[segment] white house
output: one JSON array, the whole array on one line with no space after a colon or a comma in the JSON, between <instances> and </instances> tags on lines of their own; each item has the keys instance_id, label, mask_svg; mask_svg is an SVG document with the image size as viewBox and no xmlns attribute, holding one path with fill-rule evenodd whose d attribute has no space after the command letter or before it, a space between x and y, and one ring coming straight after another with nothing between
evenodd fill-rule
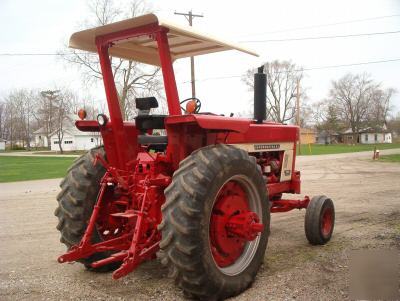
<instances>
[{"instance_id":1,"label":"white house","mask_svg":"<svg viewBox=\"0 0 400 301\"><path fill-rule=\"evenodd\" d=\"M93 148L102 144L102 139L100 133L96 132L84 132L80 131L73 125L67 127L63 130L64 134L61 142L59 139L56 131L50 134L51 150L55 151L59 151L59 143L62 143L62 148L64 151L83 150L89 150Z\"/></svg>"},{"instance_id":2,"label":"white house","mask_svg":"<svg viewBox=\"0 0 400 301\"><path fill-rule=\"evenodd\" d=\"M380 127L370 127L360 130L357 136L357 141L353 141L354 135L351 129L349 129L342 134L341 137L344 143L351 144L356 143L369 144L392 143L392 133L388 131L386 125Z\"/></svg>"},{"instance_id":3,"label":"white house","mask_svg":"<svg viewBox=\"0 0 400 301\"><path fill-rule=\"evenodd\" d=\"M46 131L45 131L44 127L43 127L33 132L33 141L32 146L35 147L48 147L48 143L46 135Z\"/></svg>"},{"instance_id":4,"label":"white house","mask_svg":"<svg viewBox=\"0 0 400 301\"><path fill-rule=\"evenodd\" d=\"M5 139L0 138L0 151L5 151L6 141Z\"/></svg>"},{"instance_id":5,"label":"white house","mask_svg":"<svg viewBox=\"0 0 400 301\"><path fill-rule=\"evenodd\" d=\"M386 131L387 130L375 130L371 128L369 128L362 131L360 131L360 143L365 144L387 143L392 143L392 135L391 133Z\"/></svg>"}]
</instances>

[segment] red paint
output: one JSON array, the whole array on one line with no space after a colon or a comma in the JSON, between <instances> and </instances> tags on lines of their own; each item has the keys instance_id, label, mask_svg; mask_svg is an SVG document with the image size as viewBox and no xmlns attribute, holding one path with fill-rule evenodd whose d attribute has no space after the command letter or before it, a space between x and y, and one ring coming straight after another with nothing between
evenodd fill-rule
<instances>
[{"instance_id":1,"label":"red paint","mask_svg":"<svg viewBox=\"0 0 400 301\"><path fill-rule=\"evenodd\" d=\"M250 211L245 191L239 184L233 181L229 181L222 188L218 194L213 208L210 220L210 243L211 251L215 261L219 267L225 267L234 263L241 255L247 241L254 240L263 229L263 225L259 223L259 218L256 213Z\"/></svg>"},{"instance_id":2,"label":"red paint","mask_svg":"<svg viewBox=\"0 0 400 301\"><path fill-rule=\"evenodd\" d=\"M125 169L129 159L127 149L127 147L123 147L127 139L123 126L123 120L119 104L118 95L115 85L114 79L108 52L109 44L101 44L101 38L96 42L98 50L99 56L105 90L110 117L110 122L114 137L115 143L114 145L116 157L109 158L118 169ZM135 141L138 137L130 137Z\"/></svg>"},{"instance_id":3,"label":"red paint","mask_svg":"<svg viewBox=\"0 0 400 301\"><path fill-rule=\"evenodd\" d=\"M156 33L156 39L158 47L164 82L166 95L168 104L169 115L180 115L182 114L179 102L178 90L177 89L174 72L171 58L167 35L168 29L161 27Z\"/></svg>"},{"instance_id":4,"label":"red paint","mask_svg":"<svg viewBox=\"0 0 400 301\"><path fill-rule=\"evenodd\" d=\"M303 199L297 200L280 199L276 200L271 200L271 213L281 212L285 212L290 211L294 209L303 209L307 208L310 201L309 197L306 195Z\"/></svg>"},{"instance_id":5,"label":"red paint","mask_svg":"<svg viewBox=\"0 0 400 301\"><path fill-rule=\"evenodd\" d=\"M210 130L227 131L231 131L241 133L247 132L250 126L251 121L248 119L238 118L232 119L232 118L215 115L204 115L198 114L194 115L190 113L189 115L175 116L171 116L167 117L165 122L170 125L175 124L183 124L188 123L197 124L200 128Z\"/></svg>"},{"instance_id":6,"label":"red paint","mask_svg":"<svg viewBox=\"0 0 400 301\"><path fill-rule=\"evenodd\" d=\"M332 229L333 225L333 212L332 208L326 208L323 213L322 215L321 222L321 230L322 234L324 237L328 237Z\"/></svg>"}]
</instances>

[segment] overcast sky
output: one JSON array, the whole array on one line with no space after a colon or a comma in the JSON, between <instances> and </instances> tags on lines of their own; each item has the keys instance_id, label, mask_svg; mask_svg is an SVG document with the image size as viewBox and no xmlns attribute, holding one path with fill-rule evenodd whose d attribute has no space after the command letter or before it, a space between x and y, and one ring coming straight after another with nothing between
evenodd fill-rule
<instances>
[{"instance_id":1,"label":"overcast sky","mask_svg":"<svg viewBox=\"0 0 400 301\"><path fill-rule=\"evenodd\" d=\"M219 53L196 57L197 93L203 104L202 110L223 113L249 111L251 94L239 76L249 69L271 60L289 60L307 69L312 68L387 60L400 59L400 33L345 38L274 42L253 42L258 41L396 31L400 31L400 0L299 1L295 0L279 1L227 1L205 0L199 1L183 0L149 1L152 6L163 18L172 20L176 23L187 24L185 17L174 15L174 11L185 12L192 9L194 13L204 14L203 18L194 18L194 25L197 30L236 42L242 41L245 46L253 49L260 54L259 58L233 51ZM80 25L88 15L88 9L85 0L0 0L0 53L54 53L67 44L70 34L80 29ZM0 96L6 95L10 90L18 88L30 88L47 89L57 86L67 86L80 91L81 97L91 97L96 100L105 99L102 86L93 86L88 90L81 87L81 77L77 70L64 64L59 58L52 56L2 56L0 58ZM367 72L384 87L393 87L399 91L392 101L398 112L400 108L400 61L314 70L306 71L305 85L311 102L322 100L328 95L331 80L335 80L349 72L358 73ZM191 97L189 59L183 59L174 63L180 98ZM211 79L216 77L230 77L232 78Z\"/></svg>"}]
</instances>

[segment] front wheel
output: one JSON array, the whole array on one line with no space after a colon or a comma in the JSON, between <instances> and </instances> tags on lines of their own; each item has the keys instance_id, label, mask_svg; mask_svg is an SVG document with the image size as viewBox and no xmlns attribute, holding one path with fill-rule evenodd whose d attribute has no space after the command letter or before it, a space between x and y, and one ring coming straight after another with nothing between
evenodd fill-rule
<instances>
[{"instance_id":1,"label":"front wheel","mask_svg":"<svg viewBox=\"0 0 400 301\"><path fill-rule=\"evenodd\" d=\"M325 196L321 195L322 196L316 196L312 198L306 210L305 221L305 233L308 240L312 245L322 245L328 242L331 238L333 232L335 219L335 211L333 201L329 198Z\"/></svg>"},{"instance_id":2,"label":"front wheel","mask_svg":"<svg viewBox=\"0 0 400 301\"><path fill-rule=\"evenodd\" d=\"M252 283L263 260L269 234L270 214L265 182L254 157L250 157L245 151L226 145L216 145L200 149L181 162L179 169L174 174L172 184L165 190L166 202L162 208L163 220L159 227L162 232L161 250L160 255L162 263L168 266L171 275L188 296L207 300L214 299L221 299L236 295L243 291Z\"/></svg>"}]
</instances>

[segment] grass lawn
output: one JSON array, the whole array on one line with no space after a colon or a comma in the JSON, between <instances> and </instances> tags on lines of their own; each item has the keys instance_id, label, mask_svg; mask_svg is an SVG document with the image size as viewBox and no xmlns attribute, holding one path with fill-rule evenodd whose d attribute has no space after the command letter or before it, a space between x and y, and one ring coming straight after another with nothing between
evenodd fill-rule
<instances>
[{"instance_id":1,"label":"grass lawn","mask_svg":"<svg viewBox=\"0 0 400 301\"><path fill-rule=\"evenodd\" d=\"M66 155L82 155L88 152L83 150L81 151L65 151L62 153L58 151L47 151L33 152L34 155L61 155L59 156Z\"/></svg>"},{"instance_id":2,"label":"grass lawn","mask_svg":"<svg viewBox=\"0 0 400 301\"><path fill-rule=\"evenodd\" d=\"M27 157L5 156L0 156L0 182L9 182L31 180L46 179L63 177L65 174L67 169L76 158L60 157Z\"/></svg>"},{"instance_id":3,"label":"grass lawn","mask_svg":"<svg viewBox=\"0 0 400 301\"><path fill-rule=\"evenodd\" d=\"M384 155L380 156L379 160L377 161L390 162L395 162L400 163L400 154L393 154L391 155Z\"/></svg>"},{"instance_id":4,"label":"grass lawn","mask_svg":"<svg viewBox=\"0 0 400 301\"><path fill-rule=\"evenodd\" d=\"M364 144L350 145L341 144L325 145L314 144L308 145L301 145L301 155L317 155L328 154L345 153L354 152L369 151L373 151L375 146L380 150L387 149L400 148L400 143L394 143L390 144L372 144L368 145Z\"/></svg>"}]
</instances>

